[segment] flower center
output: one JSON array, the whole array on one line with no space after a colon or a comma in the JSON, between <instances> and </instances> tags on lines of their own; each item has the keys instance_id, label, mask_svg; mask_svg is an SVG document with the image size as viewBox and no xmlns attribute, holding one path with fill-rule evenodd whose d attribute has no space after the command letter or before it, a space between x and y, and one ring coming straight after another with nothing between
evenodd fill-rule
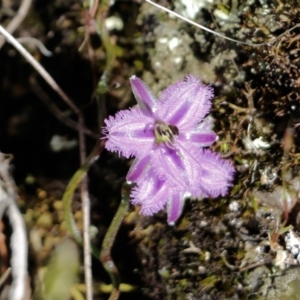
<instances>
[{"instance_id":1,"label":"flower center","mask_svg":"<svg viewBox=\"0 0 300 300\"><path fill-rule=\"evenodd\" d=\"M173 125L169 124L165 124L160 122L157 122L155 125L154 131L155 135L155 142L158 144L164 143L170 148L174 149L173 145L172 144L174 141L174 136L179 134L179 131L177 127Z\"/></svg>"}]
</instances>

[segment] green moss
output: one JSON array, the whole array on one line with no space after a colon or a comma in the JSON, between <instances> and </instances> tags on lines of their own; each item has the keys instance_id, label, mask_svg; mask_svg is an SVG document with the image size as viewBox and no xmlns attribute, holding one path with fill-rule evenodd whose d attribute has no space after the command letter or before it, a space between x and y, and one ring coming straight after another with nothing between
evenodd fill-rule
<instances>
[{"instance_id":1,"label":"green moss","mask_svg":"<svg viewBox=\"0 0 300 300\"><path fill-rule=\"evenodd\" d=\"M200 281L201 286L205 289L210 289L214 287L219 280L218 279L215 275L211 275L204 279L205 280Z\"/></svg>"},{"instance_id":2,"label":"green moss","mask_svg":"<svg viewBox=\"0 0 300 300\"><path fill-rule=\"evenodd\" d=\"M184 217L180 220L182 221L178 224L178 229L182 229L180 230L186 229L188 228L190 224L190 220L186 217Z\"/></svg>"}]
</instances>

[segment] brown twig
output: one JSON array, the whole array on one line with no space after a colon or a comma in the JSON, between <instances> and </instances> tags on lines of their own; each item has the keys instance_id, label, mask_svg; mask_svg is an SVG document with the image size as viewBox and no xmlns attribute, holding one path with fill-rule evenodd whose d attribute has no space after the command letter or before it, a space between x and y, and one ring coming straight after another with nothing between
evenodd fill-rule
<instances>
[{"instance_id":1,"label":"brown twig","mask_svg":"<svg viewBox=\"0 0 300 300\"><path fill-rule=\"evenodd\" d=\"M31 5L32 1L33 0L23 0L16 15L15 16L7 26L5 30L11 34L16 30L23 21L25 17L26 17ZM5 42L5 38L4 38L0 36L0 50L1 48Z\"/></svg>"},{"instance_id":2,"label":"brown twig","mask_svg":"<svg viewBox=\"0 0 300 300\"><path fill-rule=\"evenodd\" d=\"M10 238L11 258L10 260L11 264L11 273L13 280L9 293L8 300L23 300L25 293L25 285L27 274L27 259L28 245L24 219L17 206L16 201L18 197L15 192L15 183L9 172L9 157L0 152L0 202L6 206L6 214L13 230Z\"/></svg>"},{"instance_id":3,"label":"brown twig","mask_svg":"<svg viewBox=\"0 0 300 300\"><path fill-rule=\"evenodd\" d=\"M49 57L53 55L53 53L47 49L43 43L39 40L35 38L31 37L20 37L16 39L22 44L27 44L36 47L41 53L43 55L47 57Z\"/></svg>"},{"instance_id":4,"label":"brown twig","mask_svg":"<svg viewBox=\"0 0 300 300\"><path fill-rule=\"evenodd\" d=\"M64 114L58 107L58 106L53 103L49 97L41 87L33 76L32 75L29 79L30 84L33 91L42 102L46 105L48 109L57 119L63 123L68 127L78 131L80 127L80 124L71 119ZM85 127L82 128L85 134L95 139L99 139L99 135L92 132L92 131Z\"/></svg>"},{"instance_id":5,"label":"brown twig","mask_svg":"<svg viewBox=\"0 0 300 300\"><path fill-rule=\"evenodd\" d=\"M35 58L4 28L0 24L0 32L21 54L35 69L44 79L51 87L64 101L73 111L77 115L78 119L79 126L78 130L79 138L79 143L80 165L83 165L86 159L85 137L84 130L84 118L82 113L80 110L63 90L59 86L56 82L51 76ZM93 283L89 281L92 280L91 270L90 255L91 251L90 246L90 241L84 245L84 259L85 279L87 286L87 295L91 296L86 300L92 300L92 291L91 293L92 284ZM86 175L84 175L84 178L81 184L82 205L84 212L86 212L85 206L89 208L89 200L86 194L88 189ZM84 227L83 232L84 237L84 241L90 240L89 228ZM84 226L89 223L89 213L84 216Z\"/></svg>"}]
</instances>

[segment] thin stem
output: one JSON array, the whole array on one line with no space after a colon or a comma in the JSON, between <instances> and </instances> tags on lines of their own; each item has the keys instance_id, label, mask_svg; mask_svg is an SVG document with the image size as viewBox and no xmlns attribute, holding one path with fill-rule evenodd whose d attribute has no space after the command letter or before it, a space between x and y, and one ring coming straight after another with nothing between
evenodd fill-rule
<instances>
[{"instance_id":1,"label":"thin stem","mask_svg":"<svg viewBox=\"0 0 300 300\"><path fill-rule=\"evenodd\" d=\"M13 230L10 238L11 258L11 267L12 283L7 300L20 300L24 299L25 291L25 286L28 264L27 265L28 246L25 223L23 217L18 208L17 203L18 196L15 192L15 183L9 172L9 158L0 152L0 202L6 206L6 214ZM6 188L6 190L3 189L1 182Z\"/></svg>"},{"instance_id":2,"label":"thin stem","mask_svg":"<svg viewBox=\"0 0 300 300\"><path fill-rule=\"evenodd\" d=\"M99 36L100 34L106 49L107 56L106 61L106 67L104 72L98 85L100 88L100 93L97 88L97 92L96 100L98 112L98 120L100 132L101 132L102 121L103 122L102 118L104 114L105 104L104 106L105 101L104 94L108 91L107 85L113 65L115 58L115 51L110 39L109 33L106 29L105 24L105 20L108 8L106 1L103 1L99 9L100 21L99 23L100 27ZM81 190L82 194L82 199L85 200L85 205L83 205L83 209L84 215L89 213L89 202L87 199L88 195L83 186ZM90 237L84 229L84 242L85 256L90 250ZM93 7L90 7L90 17L93 19L97 11L99 2L95 1L93 4ZM84 228L89 228L90 223L88 218L84 218ZM91 264L91 257L85 257L86 265ZM89 295L87 285L87 300L91 300L93 295ZM83 179L83 184L87 182ZM86 274L86 278L88 278L88 274ZM86 280L86 285L88 282Z\"/></svg>"},{"instance_id":3,"label":"thin stem","mask_svg":"<svg viewBox=\"0 0 300 300\"><path fill-rule=\"evenodd\" d=\"M83 115L80 110L67 95L59 86L51 76L33 56L6 30L0 25L0 32L23 56L37 71L44 79L58 94L74 112L78 117L79 128L78 132L79 138L80 164L83 165L86 159L85 139L84 130L84 119ZM89 209L89 199L86 195L87 187L87 180L83 180L87 174L81 174L80 182L82 181L82 185L81 190L84 197L82 200L83 212L85 213L84 218L85 220L84 225L89 224L89 220L87 221L90 217L89 213L85 207L86 205ZM91 285L92 283L86 281L92 279L92 274L90 266L90 259L84 260L84 264L85 274L88 275L85 279L87 287L91 289L87 291L87 300L92 300L92 294ZM84 233L84 240L90 240L89 228L84 227L83 231ZM84 258L87 259L91 252L85 252L90 250L89 245L86 247L84 247Z\"/></svg>"},{"instance_id":4,"label":"thin stem","mask_svg":"<svg viewBox=\"0 0 300 300\"><path fill-rule=\"evenodd\" d=\"M154 6L176 17L201 29L211 33L215 35L233 42L254 47L269 46L271 45L281 38L281 37L299 27L300 27L300 24L297 24L291 28L287 30L278 36L276 37L271 38L269 42L267 43L256 43L258 44L240 41L232 38L230 38L222 34L208 28L191 20L190 20L175 12L156 3L151 0L145 0L145 1Z\"/></svg>"},{"instance_id":5,"label":"thin stem","mask_svg":"<svg viewBox=\"0 0 300 300\"><path fill-rule=\"evenodd\" d=\"M10 267L6 269L2 275L1 273L0 282L0 287L3 288L4 284L8 279L11 274L11 267Z\"/></svg>"},{"instance_id":6,"label":"thin stem","mask_svg":"<svg viewBox=\"0 0 300 300\"><path fill-rule=\"evenodd\" d=\"M74 238L78 243L83 244L84 252L84 267L86 290L86 300L93 300L92 274L91 269L92 264L90 255L91 253L96 257L98 257L98 250L91 246L90 241L90 235L89 231L90 225L90 201L88 191L88 187L87 172L90 167L98 158L104 147L104 141L99 140L91 153L85 162L73 176L70 181L67 187L62 199L64 207L65 217L66 222L69 230ZM75 222L72 211L72 203L74 192L81 183L81 194L83 217L83 241L81 235L81 234Z\"/></svg>"},{"instance_id":7,"label":"thin stem","mask_svg":"<svg viewBox=\"0 0 300 300\"><path fill-rule=\"evenodd\" d=\"M31 5L32 1L33 0L23 0L16 15L15 16L6 27L6 31L12 34L19 26L23 21L25 17L26 17ZM2 37L0 37L0 50L1 48L5 42L5 39Z\"/></svg>"},{"instance_id":8,"label":"thin stem","mask_svg":"<svg viewBox=\"0 0 300 300\"><path fill-rule=\"evenodd\" d=\"M132 185L130 185L125 182L122 187L121 193L122 197L119 207L113 219L111 224L108 229L103 241L102 246L100 257L102 264L109 275L112 281L113 289L110 295L109 300L118 300L120 292L119 287L121 282L119 273L117 268L111 256L111 251L117 234L121 224L128 209L129 205L130 193Z\"/></svg>"},{"instance_id":9,"label":"thin stem","mask_svg":"<svg viewBox=\"0 0 300 300\"><path fill-rule=\"evenodd\" d=\"M35 38L31 37L20 37L16 39L22 44L28 44L32 46L35 46L44 56L51 57L53 54L53 52L49 51L41 41Z\"/></svg>"},{"instance_id":10,"label":"thin stem","mask_svg":"<svg viewBox=\"0 0 300 300\"><path fill-rule=\"evenodd\" d=\"M107 29L105 23L106 16L109 8L109 1L107 0L102 1L98 11L97 18L97 22L99 26L98 31L101 36L102 41L106 51L106 62L105 69L101 77L95 90L93 95L96 100L98 112L98 125L100 130L103 123L103 117L105 114L105 95L109 90L108 83L110 79L112 70L115 62L116 55L115 46Z\"/></svg>"},{"instance_id":11,"label":"thin stem","mask_svg":"<svg viewBox=\"0 0 300 300\"><path fill-rule=\"evenodd\" d=\"M89 232L90 226L90 200L88 190L88 180L86 171L81 184L81 199L82 203L83 221L83 234L84 264L84 268L86 288L86 300L93 300L93 288L92 267L91 254L90 231Z\"/></svg>"},{"instance_id":12,"label":"thin stem","mask_svg":"<svg viewBox=\"0 0 300 300\"><path fill-rule=\"evenodd\" d=\"M84 164L77 170L71 179L67 187L62 199L63 204L64 208L65 219L67 224L68 229L76 241L81 244L83 243L82 237L80 232L75 222L72 211L72 202L74 193L80 184L84 179L86 174L90 167L98 158L102 151L104 147L104 141L99 140ZM92 248L92 253L97 257L99 253Z\"/></svg>"},{"instance_id":13,"label":"thin stem","mask_svg":"<svg viewBox=\"0 0 300 300\"><path fill-rule=\"evenodd\" d=\"M59 86L51 76L43 67L16 39L4 28L0 25L0 32L21 54L36 70L52 88L52 89L58 93L58 94L67 104L74 112L78 116L82 114L80 110L67 95Z\"/></svg>"},{"instance_id":14,"label":"thin stem","mask_svg":"<svg viewBox=\"0 0 300 300\"><path fill-rule=\"evenodd\" d=\"M246 45L255 47L266 46L266 43L260 43L256 44L252 43L244 42L231 38L228 37L222 34L208 28L191 20L186 18L175 12L150 0L145 0L145 1L154 6L160 9L165 11L174 16L181 19L186 22L191 24L201 29L211 33L215 35L233 42Z\"/></svg>"},{"instance_id":15,"label":"thin stem","mask_svg":"<svg viewBox=\"0 0 300 300\"><path fill-rule=\"evenodd\" d=\"M46 105L48 109L57 119L63 123L68 127L73 129L77 131L79 131L81 125L77 122L68 117L67 115L63 113L44 91L40 86L34 77L35 76L30 76L29 80L31 87L31 88L38 98ZM93 138L94 139L98 139L99 135L92 132L92 131L85 127L81 128L85 134Z\"/></svg>"}]
</instances>

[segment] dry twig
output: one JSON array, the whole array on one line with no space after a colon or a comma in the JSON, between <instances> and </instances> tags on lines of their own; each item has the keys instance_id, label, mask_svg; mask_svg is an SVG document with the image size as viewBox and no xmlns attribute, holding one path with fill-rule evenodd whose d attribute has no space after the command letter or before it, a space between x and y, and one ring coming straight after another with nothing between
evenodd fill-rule
<instances>
[{"instance_id":1,"label":"dry twig","mask_svg":"<svg viewBox=\"0 0 300 300\"><path fill-rule=\"evenodd\" d=\"M31 5L32 1L33 0L23 0L16 15L7 26L5 30L11 34L16 30L26 17ZM0 50L5 42L5 38L4 38L0 36Z\"/></svg>"},{"instance_id":2,"label":"dry twig","mask_svg":"<svg viewBox=\"0 0 300 300\"><path fill-rule=\"evenodd\" d=\"M0 199L1 207L7 216L12 228L12 232L10 240L11 254L11 263L12 285L10 289L8 299L11 300L23 300L25 295L25 288L27 273L27 261L28 245L25 224L22 216L16 204L17 196L15 192L15 186L14 181L10 175L9 170L9 159L4 154L0 152Z\"/></svg>"},{"instance_id":3,"label":"dry twig","mask_svg":"<svg viewBox=\"0 0 300 300\"><path fill-rule=\"evenodd\" d=\"M0 32L20 53L35 69L44 79L51 87L64 101L73 111L78 117L79 129L78 127L79 141L80 163L82 166L86 159L85 135L84 132L84 119L83 115L81 111L61 88L51 76L35 58L4 28L0 24ZM89 228L86 227L90 221L89 210L87 214L87 208L90 207L89 203L89 199L87 196L87 192L88 188L87 184L87 180L84 179L81 184L82 206L83 207L84 223L83 233L84 237L84 241L90 241L90 237ZM87 295L92 295L92 283L90 282L92 279L90 256L91 251L90 247L90 243L84 243L84 258L85 280L88 288ZM88 297L88 300L92 300L92 298Z\"/></svg>"}]
</instances>

